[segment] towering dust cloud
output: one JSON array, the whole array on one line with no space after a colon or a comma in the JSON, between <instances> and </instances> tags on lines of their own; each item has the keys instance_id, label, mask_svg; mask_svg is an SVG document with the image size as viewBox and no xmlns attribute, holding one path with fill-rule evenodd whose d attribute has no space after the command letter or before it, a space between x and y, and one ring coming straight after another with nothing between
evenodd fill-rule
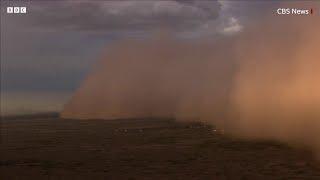
<instances>
[{"instance_id":1,"label":"towering dust cloud","mask_svg":"<svg viewBox=\"0 0 320 180\"><path fill-rule=\"evenodd\" d=\"M236 60L239 64L235 77L230 99L232 103L231 117L228 124L231 132L241 136L280 140L294 144L308 146L320 153L320 53L318 48L320 44L320 23L309 17L287 18L276 21L266 21L264 25L253 27L246 32L242 34L236 46Z\"/></svg>"},{"instance_id":2,"label":"towering dust cloud","mask_svg":"<svg viewBox=\"0 0 320 180\"><path fill-rule=\"evenodd\" d=\"M234 36L208 39L179 40L169 36L156 36L147 40L130 40L118 42L108 49L105 56L101 60L62 112L62 117L67 118L92 119L108 119L142 117L172 117L183 120L188 119L202 120L216 125L235 135L250 138L276 139L286 142L310 147L315 151L320 152L320 39L320 23L318 18L309 16L300 17L294 16L274 16L265 19L251 27L247 27L244 31Z\"/></svg>"}]
</instances>

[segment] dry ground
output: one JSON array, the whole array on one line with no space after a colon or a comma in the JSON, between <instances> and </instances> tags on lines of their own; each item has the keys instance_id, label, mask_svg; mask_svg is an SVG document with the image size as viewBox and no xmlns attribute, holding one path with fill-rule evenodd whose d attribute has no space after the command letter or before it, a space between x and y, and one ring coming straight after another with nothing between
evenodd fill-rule
<instances>
[{"instance_id":1,"label":"dry ground","mask_svg":"<svg viewBox=\"0 0 320 180\"><path fill-rule=\"evenodd\" d=\"M320 179L320 166L307 151L295 149L279 143L262 141L256 142L233 139L214 131L212 127L197 123L182 123L167 119L149 119L111 120L65 120L57 118L44 117L36 118L1 120L1 144L0 179L6 180L17 179L137 179L249 179Z\"/></svg>"}]
</instances>

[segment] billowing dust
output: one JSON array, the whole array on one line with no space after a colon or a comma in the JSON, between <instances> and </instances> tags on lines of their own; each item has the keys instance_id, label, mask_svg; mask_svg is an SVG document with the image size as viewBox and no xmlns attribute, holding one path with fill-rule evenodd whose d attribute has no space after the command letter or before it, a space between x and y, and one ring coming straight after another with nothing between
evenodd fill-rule
<instances>
[{"instance_id":1,"label":"billowing dust","mask_svg":"<svg viewBox=\"0 0 320 180\"><path fill-rule=\"evenodd\" d=\"M223 129L228 133L245 138L272 139L292 144L311 148L316 152L320 152L320 26L319 17L276 16L278 17L269 17L233 36L186 40L176 38L167 34L158 34L146 40L122 40L108 47L105 54L67 105L62 113L62 117L67 118L92 119L108 119L146 117L170 117L182 120L200 120L214 124Z\"/></svg>"}]
</instances>

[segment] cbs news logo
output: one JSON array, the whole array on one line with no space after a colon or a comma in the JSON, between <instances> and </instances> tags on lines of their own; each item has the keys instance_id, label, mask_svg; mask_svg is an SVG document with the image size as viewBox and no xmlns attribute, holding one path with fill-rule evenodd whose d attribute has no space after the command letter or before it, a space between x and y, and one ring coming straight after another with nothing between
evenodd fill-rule
<instances>
[{"instance_id":1,"label":"cbs news logo","mask_svg":"<svg viewBox=\"0 0 320 180\"><path fill-rule=\"evenodd\" d=\"M276 11L277 14L280 15L311 15L313 14L313 10L312 8L310 9L305 9L289 8L278 8Z\"/></svg>"}]
</instances>

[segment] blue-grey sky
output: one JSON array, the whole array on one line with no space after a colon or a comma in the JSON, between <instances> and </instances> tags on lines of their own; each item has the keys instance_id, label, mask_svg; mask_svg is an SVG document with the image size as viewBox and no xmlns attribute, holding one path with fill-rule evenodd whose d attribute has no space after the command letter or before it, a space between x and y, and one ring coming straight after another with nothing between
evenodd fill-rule
<instances>
[{"instance_id":1,"label":"blue-grey sky","mask_svg":"<svg viewBox=\"0 0 320 180\"><path fill-rule=\"evenodd\" d=\"M77 89L94 63L109 44L116 40L127 38L143 38L160 29L166 29L183 38L195 38L203 36L228 36L242 31L248 23L253 22L266 13L271 13L277 2L249 1L188 0L124 0L118 1L104 0L85 0L73 1L69 0L47 1L33 0L25 1L1 0L1 97L1 109L13 109L8 107L13 102L9 96L14 96L15 108L22 109L28 109L33 104L25 105L25 101L33 101L33 96L49 94L56 94L51 98L56 99L57 94L67 94L64 99L59 102L61 107L70 95ZM5 9L9 6L27 6L27 14L7 14ZM46 103L50 100L39 98ZM19 103L25 107L20 107Z\"/></svg>"}]
</instances>

